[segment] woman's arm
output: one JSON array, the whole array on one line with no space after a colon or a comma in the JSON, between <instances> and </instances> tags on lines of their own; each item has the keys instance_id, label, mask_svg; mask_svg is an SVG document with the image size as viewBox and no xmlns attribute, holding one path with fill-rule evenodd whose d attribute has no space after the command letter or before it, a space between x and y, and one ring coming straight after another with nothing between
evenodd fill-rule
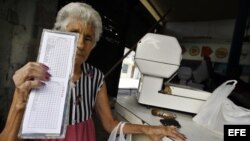
<instances>
[{"instance_id":1,"label":"woman's arm","mask_svg":"<svg viewBox=\"0 0 250 141\"><path fill-rule=\"evenodd\" d=\"M19 100L18 96L23 95L17 91L19 90L15 90L12 103L8 114L7 120L5 126L5 127L0 135L0 141L17 141L18 139L17 137L18 133L21 123L24 111L25 103L22 102L24 101L19 101Z\"/></svg>"},{"instance_id":2,"label":"woman's arm","mask_svg":"<svg viewBox=\"0 0 250 141\"><path fill-rule=\"evenodd\" d=\"M145 134L149 136L153 141L157 141L166 136L173 139L178 140L185 140L185 136L179 132L177 128L173 126L151 126L147 125L129 124L130 123L126 124L125 125L123 129L123 130L125 134ZM118 121L113 118L111 110L108 99L107 93L106 84L104 83L100 91L97 96L96 106L96 110L99 116L105 130L110 133L113 129L118 123Z\"/></svg>"},{"instance_id":3,"label":"woman's arm","mask_svg":"<svg viewBox=\"0 0 250 141\"><path fill-rule=\"evenodd\" d=\"M103 126L106 131L110 133L114 127L118 124L118 121L113 118L107 94L106 84L104 83L102 87L101 88L101 89L97 95L96 104L95 108L97 113L98 113L99 116Z\"/></svg>"},{"instance_id":4,"label":"woman's arm","mask_svg":"<svg viewBox=\"0 0 250 141\"><path fill-rule=\"evenodd\" d=\"M18 139L18 133L21 123L26 103L29 92L31 89L41 87L39 86L45 85L44 81L49 81L50 77L50 74L46 71L48 71L48 67L40 63L34 62L29 62L24 66L18 70L17 70L13 76L13 80L16 88L13 97L12 103L10 108L5 126L3 130L0 135L0 141L17 141Z\"/></svg>"}]
</instances>

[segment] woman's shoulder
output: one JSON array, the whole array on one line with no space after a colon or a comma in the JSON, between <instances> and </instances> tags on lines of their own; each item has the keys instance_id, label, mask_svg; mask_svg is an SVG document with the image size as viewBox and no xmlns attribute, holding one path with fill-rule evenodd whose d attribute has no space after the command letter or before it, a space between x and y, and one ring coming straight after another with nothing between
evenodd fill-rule
<instances>
[{"instance_id":1,"label":"woman's shoulder","mask_svg":"<svg viewBox=\"0 0 250 141\"><path fill-rule=\"evenodd\" d=\"M92 75L102 75L100 76L104 77L104 73L98 68L88 63L84 63L82 66L83 71L85 74Z\"/></svg>"}]
</instances>

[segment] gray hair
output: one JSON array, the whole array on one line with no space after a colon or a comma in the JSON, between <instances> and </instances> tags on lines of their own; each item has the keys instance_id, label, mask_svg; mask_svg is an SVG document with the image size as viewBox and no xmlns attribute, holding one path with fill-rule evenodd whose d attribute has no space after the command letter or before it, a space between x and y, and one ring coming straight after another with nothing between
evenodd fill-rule
<instances>
[{"instance_id":1,"label":"gray hair","mask_svg":"<svg viewBox=\"0 0 250 141\"><path fill-rule=\"evenodd\" d=\"M82 20L85 24L91 24L94 26L95 30L95 42L99 41L100 37L102 33L102 21L100 16L98 12L89 5L85 3L75 2L71 2L60 9L57 15L55 24L53 29L63 31L67 30L66 29L66 27L72 17Z\"/></svg>"}]
</instances>

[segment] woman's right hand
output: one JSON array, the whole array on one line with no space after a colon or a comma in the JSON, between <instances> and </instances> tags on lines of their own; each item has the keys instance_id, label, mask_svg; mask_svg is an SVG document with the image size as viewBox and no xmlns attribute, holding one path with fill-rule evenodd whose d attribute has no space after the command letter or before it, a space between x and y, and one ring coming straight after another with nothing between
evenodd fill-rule
<instances>
[{"instance_id":1,"label":"woman's right hand","mask_svg":"<svg viewBox=\"0 0 250 141\"><path fill-rule=\"evenodd\" d=\"M13 76L13 80L16 88L16 92L15 97L19 104L18 103L19 108L23 108L25 106L27 99L29 93L31 89L38 88L45 85L44 81L49 81L51 76L48 72L49 68L45 65L41 63L35 62L29 62L21 68L16 71Z\"/></svg>"}]
</instances>

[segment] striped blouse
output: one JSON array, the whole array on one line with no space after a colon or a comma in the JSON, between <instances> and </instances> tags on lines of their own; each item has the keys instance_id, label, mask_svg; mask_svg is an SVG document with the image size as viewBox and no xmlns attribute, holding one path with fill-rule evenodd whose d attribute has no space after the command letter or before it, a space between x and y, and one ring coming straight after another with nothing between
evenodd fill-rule
<instances>
[{"instance_id":1,"label":"striped blouse","mask_svg":"<svg viewBox=\"0 0 250 141\"><path fill-rule=\"evenodd\" d=\"M70 98L70 107L69 124L73 124L85 121L92 117L92 112L93 112L96 100L96 96L100 89L102 85L104 80L104 76L102 72L98 69L91 65L90 64L84 63L82 66L82 70L81 78L71 87Z\"/></svg>"}]
</instances>

